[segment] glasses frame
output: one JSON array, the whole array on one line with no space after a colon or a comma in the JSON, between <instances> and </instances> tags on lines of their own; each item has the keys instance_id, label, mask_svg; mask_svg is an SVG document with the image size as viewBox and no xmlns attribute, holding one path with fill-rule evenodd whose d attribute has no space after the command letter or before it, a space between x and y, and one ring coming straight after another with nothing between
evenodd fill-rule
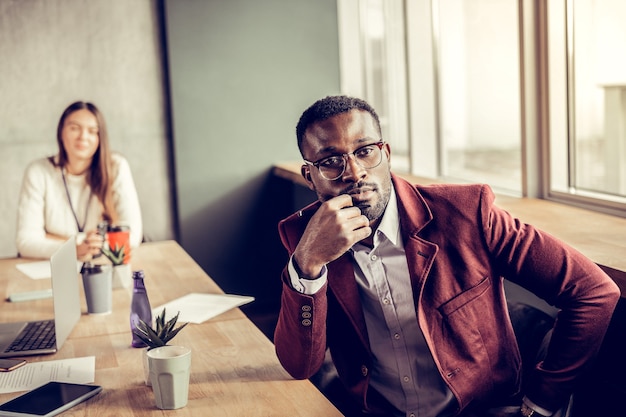
<instances>
[{"instance_id":1,"label":"glasses frame","mask_svg":"<svg viewBox=\"0 0 626 417\"><path fill-rule=\"evenodd\" d=\"M308 165L316 167L323 178L327 180L332 181L339 179L345 172L350 156L353 156L356 163L361 167L365 169L373 169L379 166L382 162L382 149L386 142L381 139L377 142L368 144L361 146L353 151L348 153L336 154L330 155L319 159L315 161L309 161L304 158L304 162ZM364 167L359 161L355 154L364 148L369 147L374 145L377 146L381 152L381 157L379 162L375 165L371 167ZM332 157L336 157L339 156L343 157L344 163L343 168L340 174L333 178L327 178L324 174L319 167L322 161Z\"/></svg>"}]
</instances>

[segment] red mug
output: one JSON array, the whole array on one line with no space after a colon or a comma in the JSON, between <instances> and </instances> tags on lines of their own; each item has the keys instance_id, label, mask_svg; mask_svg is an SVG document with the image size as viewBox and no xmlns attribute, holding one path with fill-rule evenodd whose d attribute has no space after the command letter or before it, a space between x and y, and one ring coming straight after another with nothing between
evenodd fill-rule
<instances>
[{"instance_id":1,"label":"red mug","mask_svg":"<svg viewBox=\"0 0 626 417\"><path fill-rule=\"evenodd\" d=\"M130 261L130 254L131 250L130 245L130 227L123 225L113 225L109 227L107 233L107 239L109 247L113 250L117 248L124 247L124 257L123 264L128 264Z\"/></svg>"}]
</instances>

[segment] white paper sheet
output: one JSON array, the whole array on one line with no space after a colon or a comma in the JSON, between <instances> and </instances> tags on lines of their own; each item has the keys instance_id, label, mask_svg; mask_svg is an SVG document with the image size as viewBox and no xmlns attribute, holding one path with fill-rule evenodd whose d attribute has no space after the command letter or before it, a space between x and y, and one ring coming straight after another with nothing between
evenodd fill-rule
<instances>
[{"instance_id":1,"label":"white paper sheet","mask_svg":"<svg viewBox=\"0 0 626 417\"><path fill-rule=\"evenodd\" d=\"M16 268L26 275L32 279L40 279L51 278L51 273L50 260L44 261L37 261L33 262L23 263L16 264ZM82 262L77 261L77 272L80 272L82 266Z\"/></svg>"},{"instance_id":2,"label":"white paper sheet","mask_svg":"<svg viewBox=\"0 0 626 417\"><path fill-rule=\"evenodd\" d=\"M39 279L50 278L51 274L50 261L39 261L37 262L21 263L16 265L17 269L26 274L29 278L34 279Z\"/></svg>"},{"instance_id":3,"label":"white paper sheet","mask_svg":"<svg viewBox=\"0 0 626 417\"><path fill-rule=\"evenodd\" d=\"M8 393L31 390L50 381L58 381L84 384L94 382L95 378L95 356L90 356L61 360L35 362L29 363L19 368L9 372L0 372L0 393Z\"/></svg>"},{"instance_id":4,"label":"white paper sheet","mask_svg":"<svg viewBox=\"0 0 626 417\"><path fill-rule=\"evenodd\" d=\"M153 317L159 315L164 307L166 308L166 320L174 316L180 311L179 320L180 323L201 323L227 311L253 301L255 297L249 296L245 296L225 294L213 294L191 293L152 309Z\"/></svg>"}]
</instances>

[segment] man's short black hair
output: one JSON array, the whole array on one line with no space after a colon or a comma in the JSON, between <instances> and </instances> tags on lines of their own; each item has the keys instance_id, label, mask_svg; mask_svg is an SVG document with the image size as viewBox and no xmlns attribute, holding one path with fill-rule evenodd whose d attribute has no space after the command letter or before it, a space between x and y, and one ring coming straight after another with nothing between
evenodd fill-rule
<instances>
[{"instance_id":1,"label":"man's short black hair","mask_svg":"<svg viewBox=\"0 0 626 417\"><path fill-rule=\"evenodd\" d=\"M296 127L296 131L298 147L302 155L302 144L305 132L309 126L319 121L325 120L336 115L356 109L365 111L371 114L375 122L379 132L382 135L379 118L375 110L364 100L357 98L345 96L328 96L317 101L304 111L300 118Z\"/></svg>"}]
</instances>

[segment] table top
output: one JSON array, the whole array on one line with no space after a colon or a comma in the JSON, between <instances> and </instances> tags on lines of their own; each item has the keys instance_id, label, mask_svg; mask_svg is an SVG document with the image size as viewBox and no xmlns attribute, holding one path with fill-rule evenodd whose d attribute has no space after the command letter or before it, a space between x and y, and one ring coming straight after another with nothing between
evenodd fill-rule
<instances>
[{"instance_id":1,"label":"table top","mask_svg":"<svg viewBox=\"0 0 626 417\"><path fill-rule=\"evenodd\" d=\"M293 380L277 361L273 345L237 307L201 324L190 324L175 337L173 344L188 346L193 350L188 403L183 409L162 411L156 408L152 389L144 384L142 357L143 349L132 348L129 318L132 289L113 289L113 313L105 315L88 315L82 294L82 315L78 324L57 354L26 358L29 362L92 356L96 358L95 384L104 387L101 393L68 411L63 415L82 416L92 415L121 416L260 416L341 416L340 412L307 380ZM143 269L146 275L145 283L152 306L157 306L192 292L222 294L222 290L211 279L175 241L143 243L133 252L132 270ZM49 287L50 279L32 280L17 269L16 264L30 261L26 259L0 259L0 293L6 297L13 292L34 290ZM50 299L13 303L4 301L0 308L3 321L47 318L51 317L52 303ZM0 394L0 402L5 402L21 393Z\"/></svg>"}]
</instances>

